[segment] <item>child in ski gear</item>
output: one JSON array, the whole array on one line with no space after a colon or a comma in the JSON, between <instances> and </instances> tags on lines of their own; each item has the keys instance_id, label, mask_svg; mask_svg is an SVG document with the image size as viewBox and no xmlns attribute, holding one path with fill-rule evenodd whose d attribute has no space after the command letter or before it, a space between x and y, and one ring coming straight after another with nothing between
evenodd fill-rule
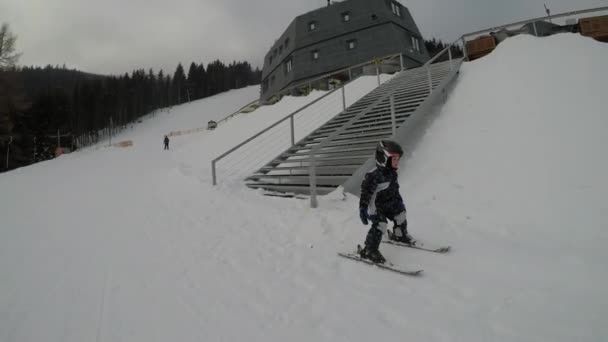
<instances>
[{"instance_id":1,"label":"child in ski gear","mask_svg":"<svg viewBox=\"0 0 608 342\"><path fill-rule=\"evenodd\" d=\"M361 257L377 263L385 263L385 259L379 251L379 247L384 233L387 229L388 220L394 221L393 233L388 235L390 239L405 243L411 243L412 239L407 230L406 209L402 198L399 192L398 176L397 172L399 161L404 152L401 147L396 141L384 140L378 143L375 156L376 167L367 173L361 185L361 193L359 205L359 213L362 224L367 225L370 220L372 224L367 234L364 247L361 251Z\"/></svg>"},{"instance_id":2,"label":"child in ski gear","mask_svg":"<svg viewBox=\"0 0 608 342\"><path fill-rule=\"evenodd\" d=\"M164 150L168 150L169 148L169 139L167 135L165 135L164 140Z\"/></svg>"}]
</instances>

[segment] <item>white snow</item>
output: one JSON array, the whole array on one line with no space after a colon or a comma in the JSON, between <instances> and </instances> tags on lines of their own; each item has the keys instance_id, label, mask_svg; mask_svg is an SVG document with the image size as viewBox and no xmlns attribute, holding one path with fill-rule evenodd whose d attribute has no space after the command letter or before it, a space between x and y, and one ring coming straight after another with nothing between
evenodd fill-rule
<instances>
[{"instance_id":1,"label":"white snow","mask_svg":"<svg viewBox=\"0 0 608 342\"><path fill-rule=\"evenodd\" d=\"M277 104L234 117L214 130L171 138L171 151L162 151L162 137L171 131L197 128L233 112L259 95L257 86L236 90L157 113L114 140L133 139L132 148L94 147L0 175L0 342L51 341L380 341L605 341L608 337L607 243L608 209L607 109L608 46L572 33L545 38L521 36L507 40L486 58L464 64L457 84L440 113L410 158L401 165L400 184L406 201L410 231L416 238L454 246L450 254L442 255L382 245L384 255L399 266L425 269L420 279L402 276L336 257L337 251L347 251L363 240L368 228L357 219L358 198L335 192L320 199L319 209L310 209L308 201L266 197L243 186L242 178L283 150L289 141L289 124L218 163L218 187L211 186L211 160L321 94L316 92L307 97L286 98ZM297 139L338 112L343 104L338 92L296 119ZM348 86L348 104L375 87L376 77L364 77Z\"/></svg>"}]
</instances>

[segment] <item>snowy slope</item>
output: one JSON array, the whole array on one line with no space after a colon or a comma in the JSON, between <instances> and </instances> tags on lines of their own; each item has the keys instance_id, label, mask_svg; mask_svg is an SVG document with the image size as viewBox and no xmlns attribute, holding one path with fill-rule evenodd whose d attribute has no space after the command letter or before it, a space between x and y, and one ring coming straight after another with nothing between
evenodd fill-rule
<instances>
[{"instance_id":1,"label":"snowy slope","mask_svg":"<svg viewBox=\"0 0 608 342\"><path fill-rule=\"evenodd\" d=\"M438 117L412 155L401 166L400 182L407 206L411 233L417 237L454 246L451 255L440 255L382 245L384 255L399 265L423 267L426 273L420 278L408 278L337 258L335 252L349 249L364 238L367 228L356 217L357 199L336 193L321 198L319 209L310 209L306 201L265 197L242 186L241 177L283 150L284 130L218 164L219 186L211 186L210 160L322 93L314 93L308 98L286 98L277 104L235 117L212 131L171 138L171 151L162 151L162 136L170 131L203 127L209 121L231 113L258 95L255 87L233 91L156 114L116 139L133 139L133 148L93 148L0 175L0 341L310 341L362 341L379 340L452 341L602 341L608 338L608 302L606 257L607 227L608 164L603 147L608 143L605 86L608 75L608 46L576 35L561 35L546 38L518 37L505 41L488 57L463 65L458 83ZM308 112L300 125L310 130L339 111L342 99L337 95ZM375 77L365 77L348 86L349 103L374 88Z\"/></svg>"}]
</instances>

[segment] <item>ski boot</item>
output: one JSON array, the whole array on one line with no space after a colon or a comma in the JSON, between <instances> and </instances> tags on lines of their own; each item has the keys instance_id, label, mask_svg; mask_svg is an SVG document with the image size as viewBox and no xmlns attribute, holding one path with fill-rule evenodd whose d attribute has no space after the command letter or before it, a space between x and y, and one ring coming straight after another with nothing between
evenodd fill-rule
<instances>
[{"instance_id":1,"label":"ski boot","mask_svg":"<svg viewBox=\"0 0 608 342\"><path fill-rule=\"evenodd\" d=\"M369 248L366 245L366 247L361 250L360 249L360 254L361 258L369 260L375 263L378 263L383 264L387 261L379 251L378 249L373 250Z\"/></svg>"},{"instance_id":2,"label":"ski boot","mask_svg":"<svg viewBox=\"0 0 608 342\"><path fill-rule=\"evenodd\" d=\"M394 225L393 231L388 234L390 240L396 241L402 243L411 245L415 245L415 241L412 236L408 234L407 230L405 227L396 225L395 227Z\"/></svg>"}]
</instances>

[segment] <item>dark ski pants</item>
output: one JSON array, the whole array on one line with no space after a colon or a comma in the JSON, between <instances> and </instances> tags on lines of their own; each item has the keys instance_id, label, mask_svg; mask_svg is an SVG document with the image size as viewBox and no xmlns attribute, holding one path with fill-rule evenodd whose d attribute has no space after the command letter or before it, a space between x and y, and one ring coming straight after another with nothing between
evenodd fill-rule
<instances>
[{"instance_id":1,"label":"dark ski pants","mask_svg":"<svg viewBox=\"0 0 608 342\"><path fill-rule=\"evenodd\" d=\"M389 210L390 211L378 211L375 215L371 215L370 219L372 223L371 227L367 234L365 242L366 247L370 250L377 250L381 242L383 234L386 233L388 223L388 219L394 222L394 234L400 236L400 234L407 234L407 227L406 210L401 208L398 212Z\"/></svg>"}]
</instances>

